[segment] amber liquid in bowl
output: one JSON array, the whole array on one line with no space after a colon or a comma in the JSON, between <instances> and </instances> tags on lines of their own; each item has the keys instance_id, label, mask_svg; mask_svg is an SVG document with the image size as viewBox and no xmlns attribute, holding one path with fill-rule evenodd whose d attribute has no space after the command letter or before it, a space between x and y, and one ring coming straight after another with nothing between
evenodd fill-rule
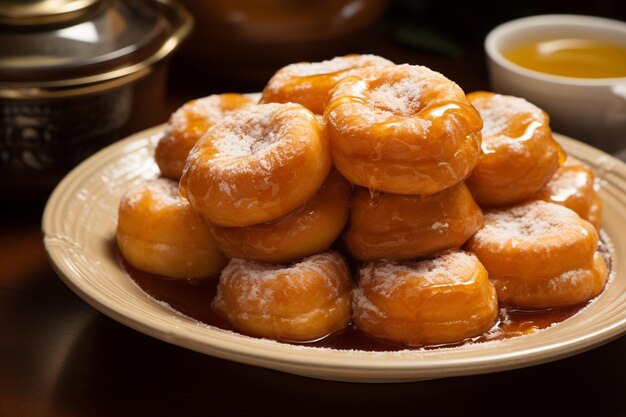
<instances>
[{"instance_id":1,"label":"amber liquid in bowl","mask_svg":"<svg viewBox=\"0 0 626 417\"><path fill-rule=\"evenodd\" d=\"M522 44L502 53L505 58L514 63L523 67L540 72L554 75L579 78L607 78L626 77L626 46L591 39L579 38L551 38Z\"/></svg>"}]
</instances>

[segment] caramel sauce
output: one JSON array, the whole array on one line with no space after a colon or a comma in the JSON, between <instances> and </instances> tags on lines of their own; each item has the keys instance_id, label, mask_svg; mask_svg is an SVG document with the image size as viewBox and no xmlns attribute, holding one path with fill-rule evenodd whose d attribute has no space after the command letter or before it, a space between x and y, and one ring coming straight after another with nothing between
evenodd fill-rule
<instances>
[{"instance_id":1,"label":"caramel sauce","mask_svg":"<svg viewBox=\"0 0 626 417\"><path fill-rule=\"evenodd\" d=\"M377 208L379 203L380 195L380 190L378 189L374 189L370 188L369 191L370 194L369 205L370 208Z\"/></svg>"},{"instance_id":2,"label":"caramel sauce","mask_svg":"<svg viewBox=\"0 0 626 417\"><path fill-rule=\"evenodd\" d=\"M143 291L156 300L166 303L175 310L202 323L222 329L236 331L227 321L211 309L211 302L216 294L218 279L214 278L199 280L178 280L152 274L138 270L120 257L120 263L131 278ZM442 347L461 346L468 343L478 343L495 340L501 340L533 333L561 322L573 316L589 303L585 303L572 307L534 311L506 308L501 308L496 322L490 331L477 337L446 345L423 346L418 348L432 349ZM318 340L307 343L300 343L308 346L330 348L340 350L382 351L395 351L407 349L405 345L396 345L371 338L351 324L345 329ZM611 264L608 247L601 240L599 250L605 258L610 271Z\"/></svg>"}]
</instances>

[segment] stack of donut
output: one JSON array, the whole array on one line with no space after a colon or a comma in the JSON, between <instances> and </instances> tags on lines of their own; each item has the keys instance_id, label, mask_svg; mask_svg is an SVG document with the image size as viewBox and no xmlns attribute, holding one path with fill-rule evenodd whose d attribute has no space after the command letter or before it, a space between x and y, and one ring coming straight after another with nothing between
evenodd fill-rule
<instances>
[{"instance_id":1,"label":"stack of donut","mask_svg":"<svg viewBox=\"0 0 626 417\"><path fill-rule=\"evenodd\" d=\"M164 177L137 185L123 196L120 206L117 239L122 254L133 266L157 274L180 278L220 277L213 308L245 334L294 342L318 340L353 324L373 338L398 345L417 346L457 343L489 331L497 320L499 306L538 309L578 305L602 292L608 270L597 250L601 205L594 188L593 173L577 162L565 162L565 156L552 137L546 113L522 99L483 92L466 95L460 87L445 77L423 66L399 65L372 55L350 55L316 63L292 64L278 71L259 97L235 94L215 95L190 102L173 114L154 155Z\"/></svg>"}]
</instances>

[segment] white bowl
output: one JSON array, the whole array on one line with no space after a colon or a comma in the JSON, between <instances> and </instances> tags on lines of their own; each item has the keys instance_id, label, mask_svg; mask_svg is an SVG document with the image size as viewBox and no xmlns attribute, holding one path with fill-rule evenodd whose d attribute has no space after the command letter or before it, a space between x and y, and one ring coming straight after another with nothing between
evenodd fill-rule
<instances>
[{"instance_id":1,"label":"white bowl","mask_svg":"<svg viewBox=\"0 0 626 417\"><path fill-rule=\"evenodd\" d=\"M568 15L541 15L514 20L503 24L492 30L485 39L485 47L492 90L498 93L522 97L544 109L550 114L553 129L585 141L608 152L614 152L626 147L626 77L614 78L577 78L552 75L531 70L511 62L503 55L510 49L526 43L554 38L565 38L580 37L603 41L621 45L626 48L626 22L590 16Z\"/></svg>"}]
</instances>

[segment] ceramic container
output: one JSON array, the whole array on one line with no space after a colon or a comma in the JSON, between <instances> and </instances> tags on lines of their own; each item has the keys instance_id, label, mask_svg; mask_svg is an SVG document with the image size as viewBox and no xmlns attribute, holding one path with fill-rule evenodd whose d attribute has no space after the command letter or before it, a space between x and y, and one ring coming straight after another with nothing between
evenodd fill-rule
<instances>
[{"instance_id":1,"label":"ceramic container","mask_svg":"<svg viewBox=\"0 0 626 417\"><path fill-rule=\"evenodd\" d=\"M609 152L615 152L626 147L626 77L616 78L578 78L559 76L534 71L515 64L505 58L503 54L512 48L529 42L561 37L565 38L580 37L618 44L626 47L626 22L590 16L570 15L541 15L519 19L502 24L491 31L486 38L485 45L492 88L495 92L523 97L550 113L552 129L577 138Z\"/></svg>"}]
</instances>

